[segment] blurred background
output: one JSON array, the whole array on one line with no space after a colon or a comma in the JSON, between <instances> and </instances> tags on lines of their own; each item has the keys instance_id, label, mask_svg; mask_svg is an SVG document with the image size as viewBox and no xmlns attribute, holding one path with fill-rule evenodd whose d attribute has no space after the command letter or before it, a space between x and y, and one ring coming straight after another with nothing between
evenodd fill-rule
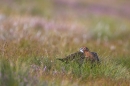
<instances>
[{"instance_id":1,"label":"blurred background","mask_svg":"<svg viewBox=\"0 0 130 86\"><path fill-rule=\"evenodd\" d=\"M99 0L97 1L85 0L40 0L36 1L28 0L1 0L0 3L0 40L9 41L7 40L12 40L16 42L21 40L22 39L34 39L38 41L46 41L51 42L49 41L54 41L53 36L59 39L56 41L60 41L63 46L65 46L70 42L74 44L80 45L79 48L82 45L86 45L90 42L99 45L102 43L111 50L115 50L117 46L123 50L122 52L128 53L129 48L130 50L130 45L129 41L130 37L129 33L130 31L130 1L126 0L113 0L115 1L107 0ZM62 43L64 39L65 43Z\"/></svg>"}]
</instances>

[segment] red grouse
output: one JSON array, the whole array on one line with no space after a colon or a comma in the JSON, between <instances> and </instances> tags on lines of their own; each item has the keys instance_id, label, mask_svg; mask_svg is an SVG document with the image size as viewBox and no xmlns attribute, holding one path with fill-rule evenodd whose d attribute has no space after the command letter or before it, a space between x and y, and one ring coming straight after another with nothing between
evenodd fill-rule
<instances>
[{"instance_id":1,"label":"red grouse","mask_svg":"<svg viewBox=\"0 0 130 86\"><path fill-rule=\"evenodd\" d=\"M80 50L74 53L69 55L64 58L58 58L59 61L60 59L60 61L68 63L69 61L73 61L74 60L79 63L82 64L84 60L89 61L92 63L97 62L99 62L99 59L97 53L93 52L91 52L87 47L84 47L80 48Z\"/></svg>"}]
</instances>

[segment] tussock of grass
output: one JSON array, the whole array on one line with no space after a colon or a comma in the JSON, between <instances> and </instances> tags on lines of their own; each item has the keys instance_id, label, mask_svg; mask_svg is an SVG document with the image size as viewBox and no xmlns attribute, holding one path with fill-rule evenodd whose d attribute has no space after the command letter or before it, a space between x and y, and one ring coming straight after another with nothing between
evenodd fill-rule
<instances>
[{"instance_id":1,"label":"tussock of grass","mask_svg":"<svg viewBox=\"0 0 130 86\"><path fill-rule=\"evenodd\" d=\"M19 61L13 62L6 59L1 59L0 62L1 62L0 65L0 75L1 73L0 79L1 85L5 86L9 86L8 85L12 86L17 85L15 86L20 85L25 85L26 84L27 86L28 82L29 77L30 78L28 70L28 65L24 64L26 63L22 63Z\"/></svg>"},{"instance_id":2,"label":"tussock of grass","mask_svg":"<svg viewBox=\"0 0 130 86\"><path fill-rule=\"evenodd\" d=\"M33 58L27 58L23 63L23 59L18 58L17 60L13 62L6 59L1 59L0 70L1 77L0 75L1 86L2 85L34 85L47 84L51 84L48 80L46 83L46 79L48 78L50 80L51 78L55 78L55 80L63 76L71 76L78 79L79 77L79 81L81 80L85 80L91 78L98 78L102 77L111 78L115 80L124 79L130 79L130 74L127 68L124 66L115 62L113 62L107 59L106 61L102 61L101 64L96 65L92 67L93 66L89 63L84 63L80 68L78 64L74 62L70 62L69 64L63 63L56 60L52 60L46 57L35 57ZM5 83L5 81L7 82L9 83ZM47 76L52 76L50 77ZM42 83L40 82L43 81ZM46 78L44 78L45 76ZM60 83L59 84L60 86Z\"/></svg>"},{"instance_id":3,"label":"tussock of grass","mask_svg":"<svg viewBox=\"0 0 130 86\"><path fill-rule=\"evenodd\" d=\"M129 70L130 68L130 60L129 56L124 56L122 57L121 57L113 59L116 63L121 64L124 66L126 66Z\"/></svg>"},{"instance_id":4,"label":"tussock of grass","mask_svg":"<svg viewBox=\"0 0 130 86\"><path fill-rule=\"evenodd\" d=\"M102 76L106 77L110 77L114 79L115 77L115 79L119 79L123 78L128 79L130 78L130 76L129 72L127 68L120 64L115 63L115 62L110 61L106 60L108 61L101 62L101 64L95 65L93 68L92 65L89 63L85 63L79 68L78 64L74 63L72 63L69 65L67 65L67 69L65 69L69 72L70 72L75 76L79 76L83 78L93 77L97 78L98 77L104 77Z\"/></svg>"}]
</instances>

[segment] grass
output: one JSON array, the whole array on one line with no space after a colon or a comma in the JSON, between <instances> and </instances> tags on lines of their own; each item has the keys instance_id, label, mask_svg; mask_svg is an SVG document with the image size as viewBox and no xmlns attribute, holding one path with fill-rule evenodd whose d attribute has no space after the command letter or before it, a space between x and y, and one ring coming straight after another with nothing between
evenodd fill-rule
<instances>
[{"instance_id":1,"label":"grass","mask_svg":"<svg viewBox=\"0 0 130 86\"><path fill-rule=\"evenodd\" d=\"M39 47L37 46L36 47L33 45L38 45L40 44L35 42L30 42L30 40L21 40L17 45L14 43L8 43L8 41L5 47L4 45L5 49L6 54L1 55L1 62L0 67L1 75L0 77L1 85L17 85L45 85L61 85L64 83L67 85L73 85L76 81L77 83L75 84L81 84L90 83L85 81L87 78L87 80L91 80L93 77L93 80L101 79L105 80L110 79L111 82L116 84L119 82L115 82L121 80L123 81L122 86L123 84L127 82L127 84L124 85L128 85L129 84L127 81L129 80L130 76L130 71L128 68L129 64L123 64L125 63L124 60L117 58L116 61L113 60L108 57L100 57L101 61L101 65L97 65L93 68L91 68L91 64L87 63L85 63L79 68L78 64L74 62L70 63L71 64L66 64L56 60L56 58L60 58L65 55L60 54L58 55L54 53L50 53L39 50L42 47L40 46ZM15 49L9 47L15 46ZM69 78L71 78L72 79L68 81ZM105 82L101 83L103 84L107 83ZM53 50L49 52L54 52ZM66 79L64 82L64 78ZM115 81L111 81L111 79L113 80ZM5 81L7 82L9 83L5 83ZM8 49L8 52L6 52L7 51ZM97 83L98 85L98 80Z\"/></svg>"},{"instance_id":2,"label":"grass","mask_svg":"<svg viewBox=\"0 0 130 86\"><path fill-rule=\"evenodd\" d=\"M18 86L17 85L42 85L46 84L48 85L50 84L55 85L59 85L63 84L59 82L64 81L64 79L65 78L70 77L73 79L78 79L79 82L82 82L82 80L91 79L91 78L96 79L107 78L111 79L115 81L119 81L120 79L129 80L130 76L129 71L126 67L121 64L118 64L107 59L105 62L105 60L99 65L97 65L93 68L90 67L92 66L88 63L84 63L80 69L77 63L73 62L69 64L65 64L54 59L50 59L46 57L37 57L33 56L35 57L29 57L23 58L21 57L14 61L1 57L1 65L0 63L1 78L0 76L1 85L7 86L10 85L14 86L14 85ZM71 83L69 82L67 82L67 85ZM60 79L62 76L65 77L61 79ZM9 83L6 83L7 82Z\"/></svg>"},{"instance_id":3,"label":"grass","mask_svg":"<svg viewBox=\"0 0 130 86\"><path fill-rule=\"evenodd\" d=\"M40 0L40 1L25 2L24 0L15 2L7 0L6 2L1 1L0 10L0 67L0 85L3 86L64 86L74 86L78 85L85 86L129 86L130 84L129 79L130 81L130 56L129 52L130 46L130 42L128 39L130 38L129 31L130 25L129 20L122 17L117 16L116 18L112 16L108 15L97 15L93 13L86 15L86 13L81 13L76 9L82 9L77 7L78 2L72 3L66 0L66 5L64 9L60 4L64 3L60 1L44 1ZM86 46L92 51L96 51L101 61L101 65L95 65L92 69L90 63L84 63L79 69L79 65L75 62L71 62L68 64L63 63L55 59L58 58L62 58L69 54L77 51L81 46ZM113 8L119 4L113 5ZM83 1L80 2L82 6ZM94 4L96 2L90 2ZM84 6L86 4L84 1ZM70 9L67 11L65 10ZM64 10L65 12L61 11Z\"/></svg>"}]
</instances>

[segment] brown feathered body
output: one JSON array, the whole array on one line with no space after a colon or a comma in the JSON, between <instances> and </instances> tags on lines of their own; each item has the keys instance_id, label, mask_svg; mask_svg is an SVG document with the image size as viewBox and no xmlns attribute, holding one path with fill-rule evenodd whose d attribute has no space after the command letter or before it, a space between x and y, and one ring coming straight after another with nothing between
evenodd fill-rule
<instances>
[{"instance_id":1,"label":"brown feathered body","mask_svg":"<svg viewBox=\"0 0 130 86\"><path fill-rule=\"evenodd\" d=\"M83 53L79 51L76 52L69 55L64 58L59 58L57 59L63 62L67 63L71 61L75 61L73 60L78 61L80 61L84 59L85 57L84 53Z\"/></svg>"},{"instance_id":2,"label":"brown feathered body","mask_svg":"<svg viewBox=\"0 0 130 86\"><path fill-rule=\"evenodd\" d=\"M93 52L90 52L88 48L86 47L82 47L84 48L80 48L80 51L78 51L65 57L66 58L59 58L57 59L63 62L67 63L74 60L75 61L79 63L80 64L81 64L85 61L88 62L88 61L92 63L97 62L99 62L99 59L97 53Z\"/></svg>"}]
</instances>

